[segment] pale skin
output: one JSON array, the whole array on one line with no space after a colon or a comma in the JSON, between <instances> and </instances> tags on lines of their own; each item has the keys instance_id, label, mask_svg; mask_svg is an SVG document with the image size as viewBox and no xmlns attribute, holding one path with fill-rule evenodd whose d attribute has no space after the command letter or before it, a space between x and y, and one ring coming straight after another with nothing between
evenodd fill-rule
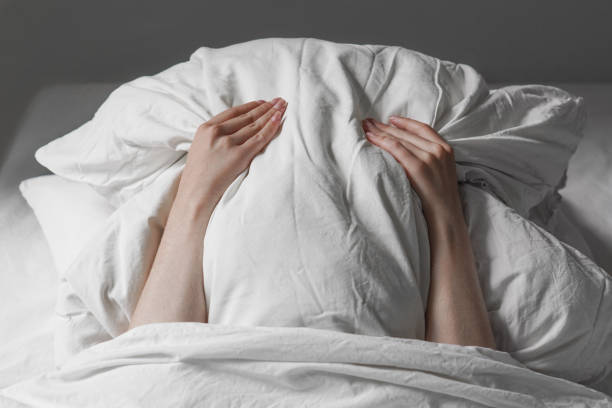
<instances>
[{"instance_id":1,"label":"pale skin","mask_svg":"<svg viewBox=\"0 0 612 408\"><path fill-rule=\"evenodd\" d=\"M469 236L462 209L458 188L453 148L427 124L408 118L391 116L387 124L369 118L363 121L363 127L370 142L388 152L401 164L412 186L421 199L424 215L427 222L430 247L430 288L426 313L426 340L433 342L486 347L495 350L496 346L479 282Z\"/></svg>"},{"instance_id":2,"label":"pale skin","mask_svg":"<svg viewBox=\"0 0 612 408\"><path fill-rule=\"evenodd\" d=\"M203 241L210 216L227 187L280 132L280 120L288 104L281 97L268 102L255 101L229 109L215 116L198 128L189 152L176 195L151 269L130 322L129 328L149 323L190 321L207 323L208 319L204 292L202 268ZM362 123L369 142L390 153L403 168L412 186L420 197L428 227L431 254L430 289L426 314L426 341L496 349L495 342L479 283L467 228L463 216L452 148L429 125L404 117L391 117L388 124L370 118Z\"/></svg>"}]
</instances>

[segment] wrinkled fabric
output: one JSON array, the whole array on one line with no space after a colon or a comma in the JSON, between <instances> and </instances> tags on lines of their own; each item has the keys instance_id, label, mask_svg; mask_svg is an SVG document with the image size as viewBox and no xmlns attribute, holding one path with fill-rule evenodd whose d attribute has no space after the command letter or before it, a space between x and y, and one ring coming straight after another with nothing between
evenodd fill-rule
<instances>
[{"instance_id":1,"label":"wrinkled fabric","mask_svg":"<svg viewBox=\"0 0 612 408\"><path fill-rule=\"evenodd\" d=\"M572 252L525 220L532 210L554 195L582 133L584 112L582 100L556 88L538 85L506 87L491 91L476 70L399 47L341 44L313 39L264 39L218 49L200 48L188 60L152 77L141 77L116 89L87 124L39 149L36 159L59 175L88 183L118 208L66 272L66 282L58 298L58 314L79 317L65 320L56 332L58 365L78 351L122 334L127 328L156 251L195 129L214 114L249 100L283 96L289 103L282 131L227 189L211 217L204 242L203 271L210 324L252 326L299 326L375 336L423 338L429 282L429 242L421 204L401 166L391 155L366 141L360 120L370 115L384 120L391 114L410 117L428 123L454 147L459 181L496 201L468 197L466 218L480 259L479 270L488 309L496 326L496 340L526 365L545 373L584 382L608 373L610 355L574 370L581 356L610 351L610 342L582 338L592 321L593 332L606 333L605 320L612 315L608 294L610 285L589 260ZM521 264L504 265L502 255L511 245L521 254ZM563 299L567 307L551 307L550 299ZM509 235L498 234L500 230L515 231ZM570 342L558 340L569 334ZM543 279L531 280L539 272Z\"/></svg>"},{"instance_id":2,"label":"wrinkled fabric","mask_svg":"<svg viewBox=\"0 0 612 408\"><path fill-rule=\"evenodd\" d=\"M275 161L257 159L251 168L258 173L273 168L279 171L298 170L301 163L319 170L331 168L333 177L345 187L350 175L353 156L364 141L360 121L369 116L385 120L392 114L409 117L429 124L454 146L460 178L486 184L509 205L525 216L555 190L565 173L568 161L580 140L586 117L583 100L557 88L540 85L509 86L490 91L485 81L471 66L442 60L398 46L342 44L311 38L267 38L219 48L200 47L189 59L153 76L140 77L117 88L101 106L92 119L68 134L40 148L36 153L37 160L56 174L90 184L114 203L123 203L151 182L187 151L198 126L212 116L230 107L252 100L282 96L289 102L282 137L268 146ZM384 161L389 167L397 167L387 155Z\"/></svg>"},{"instance_id":3,"label":"wrinkled fabric","mask_svg":"<svg viewBox=\"0 0 612 408\"><path fill-rule=\"evenodd\" d=\"M606 272L578 250L564 243L534 223L528 221L492 195L470 185L461 185L460 190L464 211L481 286L497 346L533 370L587 384L601 390L612 391L612 279Z\"/></svg>"},{"instance_id":4,"label":"wrinkled fabric","mask_svg":"<svg viewBox=\"0 0 612 408\"><path fill-rule=\"evenodd\" d=\"M609 407L612 401L603 394L571 382L539 374L526 368L505 353L477 347L464 347L397 338L367 336L308 328L250 328L188 323L163 323L140 326L112 340L93 347L74 357L58 371L42 375L0 391L0 402L4 406L23 404L33 407L136 406L199 406L216 407L239 406L266 407L372 407L421 406L442 407L559 407L574 406Z\"/></svg>"}]
</instances>

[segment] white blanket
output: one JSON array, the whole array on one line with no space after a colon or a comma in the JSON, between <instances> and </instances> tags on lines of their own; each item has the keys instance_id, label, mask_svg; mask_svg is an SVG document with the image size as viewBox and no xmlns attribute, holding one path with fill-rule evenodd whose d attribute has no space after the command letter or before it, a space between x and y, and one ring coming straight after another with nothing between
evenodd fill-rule
<instances>
[{"instance_id":1,"label":"white blanket","mask_svg":"<svg viewBox=\"0 0 612 408\"><path fill-rule=\"evenodd\" d=\"M11 407L21 403L33 407L186 407L195 406L218 407L396 407L400 406L507 407L609 407L612 401L602 394L577 384L536 373L522 366L504 353L475 347L463 347L397 338L366 336L306 328L246 328L189 323L165 323L141 326L119 337L86 350L56 372L42 375L4 390L0 393L0 406Z\"/></svg>"},{"instance_id":2,"label":"white blanket","mask_svg":"<svg viewBox=\"0 0 612 408\"><path fill-rule=\"evenodd\" d=\"M40 149L36 159L61 176L89 183L119 207L63 275L57 311L62 317L56 339L58 365L83 349L120 335L127 327L157 247L189 144L198 125L220 111L248 100L283 96L290 102L282 132L227 189L210 221L204 243L203 271L210 323L249 326L303 326L376 336L423 337L429 281L429 250L426 227L419 201L400 165L390 155L367 143L358 123L368 115L384 120L391 114L413 117L430 124L455 147L459 181L481 187L464 196L471 237L479 257L479 273L498 345L535 370L577 381L597 383L610 372L611 348L609 319L612 315L610 278L582 255L524 220L553 196L581 136L584 115L582 100L555 88L537 85L489 90L481 76L469 66L454 64L398 47L344 45L313 39L265 39L219 49L201 48L189 60L152 77L142 77L117 89L86 125ZM376 337L366 341L374 354Z\"/></svg>"}]
</instances>

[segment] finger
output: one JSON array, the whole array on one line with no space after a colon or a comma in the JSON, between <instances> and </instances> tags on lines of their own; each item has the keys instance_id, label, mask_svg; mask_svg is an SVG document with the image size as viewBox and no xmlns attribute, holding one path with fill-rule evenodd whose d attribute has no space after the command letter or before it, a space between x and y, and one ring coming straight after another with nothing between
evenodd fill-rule
<instances>
[{"instance_id":1,"label":"finger","mask_svg":"<svg viewBox=\"0 0 612 408\"><path fill-rule=\"evenodd\" d=\"M275 98L269 102L265 102L256 106L250 110L238 116L231 118L220 124L222 134L231 134L252 123L272 108L279 109L282 105L284 101L280 98Z\"/></svg>"},{"instance_id":2,"label":"finger","mask_svg":"<svg viewBox=\"0 0 612 408\"><path fill-rule=\"evenodd\" d=\"M422 161L412 152L407 149L401 142L399 139L386 135L377 134L368 131L366 134L371 142L392 155L395 159L404 169L410 183L414 185L414 180L411 174L416 174L418 170L422 165Z\"/></svg>"},{"instance_id":3,"label":"finger","mask_svg":"<svg viewBox=\"0 0 612 408\"><path fill-rule=\"evenodd\" d=\"M240 147L246 153L250 160L260 152L278 133L281 124L282 112L280 111L275 111L263 128L255 135L246 140Z\"/></svg>"},{"instance_id":4,"label":"finger","mask_svg":"<svg viewBox=\"0 0 612 408\"><path fill-rule=\"evenodd\" d=\"M274 113L279 112L281 116L285 111L287 106L287 102L283 100L284 104L278 109L275 107L267 111L255 121L248 125L242 128L233 134L228 136L236 144L243 144L253 136L263 129L265 125L269 122Z\"/></svg>"},{"instance_id":5,"label":"finger","mask_svg":"<svg viewBox=\"0 0 612 408\"><path fill-rule=\"evenodd\" d=\"M374 126L391 135L395 137L408 142L420 149L434 154L436 144L430 140L419 136L394 126L385 124L374 119L369 118L364 121L364 126Z\"/></svg>"},{"instance_id":6,"label":"finger","mask_svg":"<svg viewBox=\"0 0 612 408\"><path fill-rule=\"evenodd\" d=\"M443 138L440 137L437 132L428 125L424 123L410 118L394 116L390 116L389 120L393 124L399 128L415 134L419 136L423 137L433 142L446 146L450 147Z\"/></svg>"},{"instance_id":7,"label":"finger","mask_svg":"<svg viewBox=\"0 0 612 408\"><path fill-rule=\"evenodd\" d=\"M415 145L408 141L403 139L394 137L386 132L375 126L370 125L366 122L364 126L367 130L367 132L377 137L377 140L385 140L387 144L391 142L397 141L414 156L415 156L422 160L426 160L429 153L419 148Z\"/></svg>"},{"instance_id":8,"label":"finger","mask_svg":"<svg viewBox=\"0 0 612 408\"><path fill-rule=\"evenodd\" d=\"M230 108L214 116L205 123L209 124L219 124L233 117L240 115L249 111L259 105L266 102L258 100L259 101L254 101Z\"/></svg>"}]
</instances>

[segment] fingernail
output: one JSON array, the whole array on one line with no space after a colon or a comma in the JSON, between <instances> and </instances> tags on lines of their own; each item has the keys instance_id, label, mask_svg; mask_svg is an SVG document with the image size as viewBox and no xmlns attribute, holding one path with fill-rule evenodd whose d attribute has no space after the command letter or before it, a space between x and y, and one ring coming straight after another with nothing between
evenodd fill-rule
<instances>
[{"instance_id":1,"label":"fingernail","mask_svg":"<svg viewBox=\"0 0 612 408\"><path fill-rule=\"evenodd\" d=\"M272 116L271 120L275 122L280 121L281 115L282 114L278 111L276 112L272 115Z\"/></svg>"},{"instance_id":2,"label":"fingernail","mask_svg":"<svg viewBox=\"0 0 612 408\"><path fill-rule=\"evenodd\" d=\"M279 99L281 98L277 97L269 101L272 105L276 104L278 100L281 100Z\"/></svg>"},{"instance_id":3,"label":"fingernail","mask_svg":"<svg viewBox=\"0 0 612 408\"><path fill-rule=\"evenodd\" d=\"M370 129L372 126L371 122L370 121L366 119L367 120L363 121L364 126L366 129Z\"/></svg>"},{"instance_id":4,"label":"fingernail","mask_svg":"<svg viewBox=\"0 0 612 408\"><path fill-rule=\"evenodd\" d=\"M274 104L274 108L279 109L284 106L284 101L281 99L280 99Z\"/></svg>"},{"instance_id":5,"label":"fingernail","mask_svg":"<svg viewBox=\"0 0 612 408\"><path fill-rule=\"evenodd\" d=\"M370 139L375 138L375 135L371 132L366 132L366 136Z\"/></svg>"},{"instance_id":6,"label":"fingernail","mask_svg":"<svg viewBox=\"0 0 612 408\"><path fill-rule=\"evenodd\" d=\"M265 100L264 100L261 99L256 101L260 104L265 103Z\"/></svg>"},{"instance_id":7,"label":"fingernail","mask_svg":"<svg viewBox=\"0 0 612 408\"><path fill-rule=\"evenodd\" d=\"M392 115L392 116L389 117L389 120L392 122L396 121L398 118L398 117Z\"/></svg>"}]
</instances>

